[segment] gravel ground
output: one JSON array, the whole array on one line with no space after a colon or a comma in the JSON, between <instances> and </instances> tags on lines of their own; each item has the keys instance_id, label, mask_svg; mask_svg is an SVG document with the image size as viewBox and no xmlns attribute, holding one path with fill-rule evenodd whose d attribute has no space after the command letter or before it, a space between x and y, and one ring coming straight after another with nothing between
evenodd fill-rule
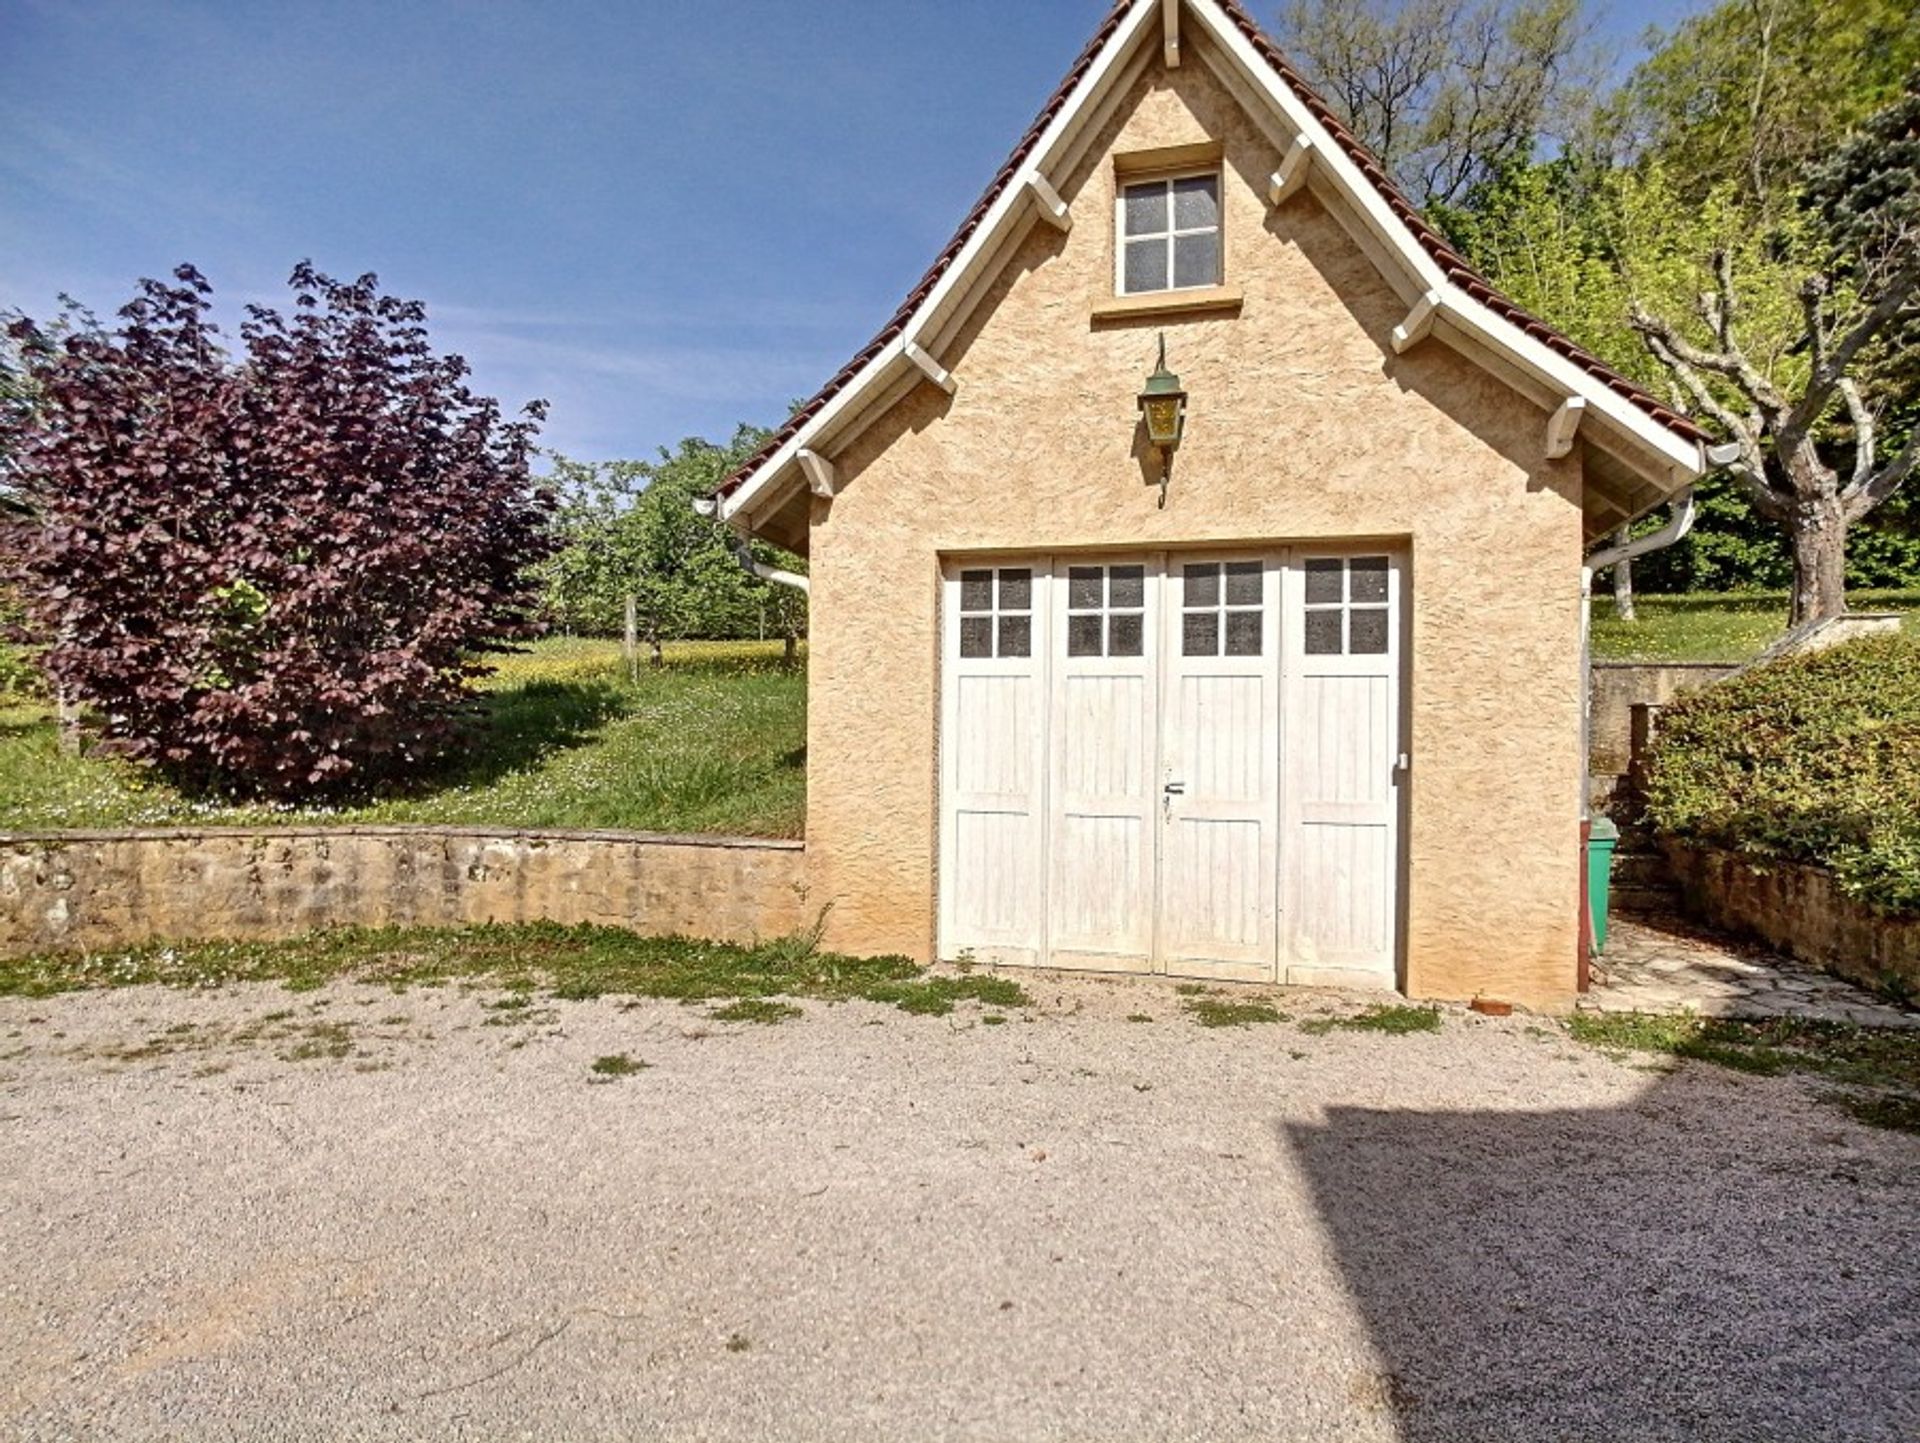
<instances>
[{"instance_id":1,"label":"gravel ground","mask_svg":"<svg viewBox=\"0 0 1920 1443\"><path fill-rule=\"evenodd\" d=\"M1040 978L1036 1006L989 1026L975 1008L932 1019L865 1004L820 1005L777 1027L718 1023L674 1003L581 1002L500 1009L498 993L252 987L192 995L141 989L0 1006L0 1436L36 1439L771 1439L1910 1440L1920 1436L1920 1138L1858 1127L1799 1082L1693 1066L1662 1072L1576 1047L1552 1022L1448 1012L1439 1034L1308 1033L1295 1023L1203 1030L1161 983ZM594 1059L621 1052L649 1066L596 1082ZM1299 1016L1352 1004L1310 993L1280 1003Z\"/></svg>"}]
</instances>

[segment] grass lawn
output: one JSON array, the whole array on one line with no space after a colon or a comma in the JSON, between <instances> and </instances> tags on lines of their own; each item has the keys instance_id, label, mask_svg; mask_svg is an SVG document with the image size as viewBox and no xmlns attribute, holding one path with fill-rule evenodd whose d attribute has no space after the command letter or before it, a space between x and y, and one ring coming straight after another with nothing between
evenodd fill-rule
<instances>
[{"instance_id":1,"label":"grass lawn","mask_svg":"<svg viewBox=\"0 0 1920 1443\"><path fill-rule=\"evenodd\" d=\"M397 989L465 982L506 989L510 996L489 1005L496 1013L526 1010L535 991L570 1000L625 996L727 1002L710 1014L718 1020L775 1023L800 1014L770 998L866 999L920 1015L946 1015L959 1001L1018 1008L1032 1001L1017 982L982 974L939 976L903 957L855 958L817 950L818 929L748 946L671 937L644 937L620 928L531 923L453 928L335 929L283 941L157 943L115 952L55 954L0 962L0 996L42 997L106 987L149 985L201 988L274 980L300 992L338 981L370 982Z\"/></svg>"},{"instance_id":2,"label":"grass lawn","mask_svg":"<svg viewBox=\"0 0 1920 1443\"><path fill-rule=\"evenodd\" d=\"M399 794L326 810L229 807L185 797L141 770L103 757L61 755L51 709L45 701L0 698L0 829L343 823L443 823L538 828L594 828L780 836L800 836L804 816L805 676L779 667L779 643L689 643L668 647L666 667L628 682L617 642L554 638L497 660L498 672L486 682L485 713L469 742L442 767Z\"/></svg>"},{"instance_id":3,"label":"grass lawn","mask_svg":"<svg viewBox=\"0 0 1920 1443\"><path fill-rule=\"evenodd\" d=\"M1785 630L1788 605L1785 592L1672 595L1642 594L1636 598L1638 620L1628 623L1616 618L1611 595L1602 581L1592 602L1592 649L1595 660L1651 660L1744 661L1756 655ZM1849 594L1849 607L1860 612L1893 611L1904 613L1904 628L1909 636L1920 636L1920 591L1860 591Z\"/></svg>"}]
</instances>

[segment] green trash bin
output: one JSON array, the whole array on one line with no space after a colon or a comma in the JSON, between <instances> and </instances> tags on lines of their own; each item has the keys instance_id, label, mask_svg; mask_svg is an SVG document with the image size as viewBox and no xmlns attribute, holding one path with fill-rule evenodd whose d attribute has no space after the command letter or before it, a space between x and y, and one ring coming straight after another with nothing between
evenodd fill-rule
<instances>
[{"instance_id":1,"label":"green trash bin","mask_svg":"<svg viewBox=\"0 0 1920 1443\"><path fill-rule=\"evenodd\" d=\"M1591 821L1587 853L1587 883L1593 954L1603 953L1606 944L1611 866L1619 835L1617 826L1605 816L1594 816Z\"/></svg>"}]
</instances>

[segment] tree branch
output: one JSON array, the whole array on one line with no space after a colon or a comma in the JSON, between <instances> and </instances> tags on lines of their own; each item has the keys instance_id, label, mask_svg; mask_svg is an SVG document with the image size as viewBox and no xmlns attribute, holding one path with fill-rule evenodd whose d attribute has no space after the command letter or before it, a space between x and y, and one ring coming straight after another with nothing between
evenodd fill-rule
<instances>
[{"instance_id":1,"label":"tree branch","mask_svg":"<svg viewBox=\"0 0 1920 1443\"><path fill-rule=\"evenodd\" d=\"M1652 348L1656 338L1672 360L1654 353L1670 366L1683 365L1693 371L1704 370L1726 377L1763 413L1777 413L1785 408L1783 397L1736 349L1723 353L1709 352L1693 345L1668 322L1651 314L1636 301L1631 304L1629 323ZM1703 382L1700 393L1706 394Z\"/></svg>"},{"instance_id":2,"label":"tree branch","mask_svg":"<svg viewBox=\"0 0 1920 1443\"><path fill-rule=\"evenodd\" d=\"M1776 490L1766 478L1765 455L1760 443L1762 425L1759 417L1739 418L1719 402L1698 372L1669 345L1666 337L1672 330L1649 317L1650 325L1644 328L1635 323L1649 351L1667 370L1676 383L1691 398L1694 406L1719 426L1740 446L1741 459L1728 468L1742 485L1756 509L1767 519L1779 521L1787 514L1791 498Z\"/></svg>"},{"instance_id":3,"label":"tree branch","mask_svg":"<svg viewBox=\"0 0 1920 1443\"><path fill-rule=\"evenodd\" d=\"M1920 432L1910 437L1900 453L1869 480L1852 483L1840 494L1846 518L1849 524L1865 516L1890 497L1906 478L1920 466Z\"/></svg>"},{"instance_id":4,"label":"tree branch","mask_svg":"<svg viewBox=\"0 0 1920 1443\"><path fill-rule=\"evenodd\" d=\"M1913 262L1890 276L1878 300L1837 344L1828 349L1822 335L1820 352L1801 400L1781 424L1780 430L1803 431L1811 427L1827 407L1857 354L1908 308L1920 286L1920 261ZM1810 343L1817 327L1810 322Z\"/></svg>"}]
</instances>

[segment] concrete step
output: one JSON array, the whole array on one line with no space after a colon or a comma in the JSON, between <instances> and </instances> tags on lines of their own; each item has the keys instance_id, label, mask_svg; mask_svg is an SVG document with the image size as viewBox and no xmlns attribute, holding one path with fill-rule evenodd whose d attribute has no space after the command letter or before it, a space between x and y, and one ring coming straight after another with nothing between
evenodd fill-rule
<instances>
[{"instance_id":1,"label":"concrete step","mask_svg":"<svg viewBox=\"0 0 1920 1443\"><path fill-rule=\"evenodd\" d=\"M1665 857L1657 852L1623 847L1615 851L1613 858L1612 879L1614 887L1648 887L1672 889L1674 885L1670 868Z\"/></svg>"}]
</instances>

